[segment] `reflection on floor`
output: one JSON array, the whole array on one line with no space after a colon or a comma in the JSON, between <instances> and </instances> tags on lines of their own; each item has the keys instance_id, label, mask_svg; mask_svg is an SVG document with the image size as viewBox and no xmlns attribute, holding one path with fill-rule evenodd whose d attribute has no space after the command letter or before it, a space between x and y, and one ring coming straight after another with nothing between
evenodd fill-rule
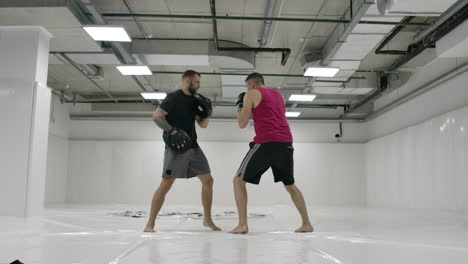
<instances>
[{"instance_id":1,"label":"reflection on floor","mask_svg":"<svg viewBox=\"0 0 468 264\"><path fill-rule=\"evenodd\" d=\"M292 231L300 225L299 217L294 208L287 206L255 207L250 209L250 233L246 235L232 235L225 232L212 232L202 226L200 207L165 207L157 223L158 233L142 233L147 218L143 207L117 206L64 206L47 209L44 216L30 218L0 217L0 263L10 263L17 259L26 264L39 263L162 263L204 263L344 263L372 264L409 263L468 263L468 214L458 214L445 212L433 213L422 211L404 211L357 208L309 208L316 232L298 235ZM216 224L227 232L237 224L235 208L215 208L213 212Z\"/></svg>"}]
</instances>

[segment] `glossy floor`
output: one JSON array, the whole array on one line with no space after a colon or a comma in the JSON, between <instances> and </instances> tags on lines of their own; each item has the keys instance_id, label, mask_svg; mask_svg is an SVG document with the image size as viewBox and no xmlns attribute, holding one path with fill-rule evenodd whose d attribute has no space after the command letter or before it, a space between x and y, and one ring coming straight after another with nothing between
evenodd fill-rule
<instances>
[{"instance_id":1,"label":"glossy floor","mask_svg":"<svg viewBox=\"0 0 468 264\"><path fill-rule=\"evenodd\" d=\"M265 208L250 208L250 233L246 235L234 235L223 232L212 232L201 226L200 207L165 207L163 213L158 222L158 232L150 234L141 232L147 219L136 211L143 209L132 206L68 206L47 209L44 216L25 219L12 217L0 217L0 263L9 263L17 259L26 264L39 263L187 263L340 263L379 264L394 263L422 263L426 264L445 263L468 263L468 214L458 214L446 212L404 211L357 208L310 208L310 213L316 229L315 233L297 234L292 231L299 225L299 218L293 207L277 206ZM237 220L232 208L214 208L215 222L226 231L234 227Z\"/></svg>"}]
</instances>

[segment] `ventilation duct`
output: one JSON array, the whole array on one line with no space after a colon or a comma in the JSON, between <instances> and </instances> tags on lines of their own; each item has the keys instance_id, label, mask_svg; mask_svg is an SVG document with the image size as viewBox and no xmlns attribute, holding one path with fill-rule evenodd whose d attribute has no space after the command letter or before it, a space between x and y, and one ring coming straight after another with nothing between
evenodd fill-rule
<instances>
[{"instance_id":1,"label":"ventilation duct","mask_svg":"<svg viewBox=\"0 0 468 264\"><path fill-rule=\"evenodd\" d=\"M456 2L456 0L413 0L409 1L395 0L377 0L377 6L378 10L381 15L388 15L411 16L439 16L446 10Z\"/></svg>"}]
</instances>

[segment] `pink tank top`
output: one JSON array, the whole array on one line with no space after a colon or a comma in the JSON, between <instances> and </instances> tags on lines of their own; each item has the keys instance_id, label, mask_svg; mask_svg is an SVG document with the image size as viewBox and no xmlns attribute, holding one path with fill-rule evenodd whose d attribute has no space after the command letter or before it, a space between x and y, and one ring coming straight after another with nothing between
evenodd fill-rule
<instances>
[{"instance_id":1,"label":"pink tank top","mask_svg":"<svg viewBox=\"0 0 468 264\"><path fill-rule=\"evenodd\" d=\"M260 144L270 142L293 142L291 131L285 115L286 109L284 100L280 92L275 90L263 87L256 87L255 89L259 90L262 95L261 101L257 107L253 109L253 116L255 132L254 143Z\"/></svg>"}]
</instances>

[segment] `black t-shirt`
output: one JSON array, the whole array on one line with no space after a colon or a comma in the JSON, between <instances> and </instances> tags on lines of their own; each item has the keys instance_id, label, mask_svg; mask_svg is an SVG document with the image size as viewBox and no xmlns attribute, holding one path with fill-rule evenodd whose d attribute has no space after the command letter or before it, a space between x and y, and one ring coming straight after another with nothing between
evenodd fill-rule
<instances>
[{"instance_id":1,"label":"black t-shirt","mask_svg":"<svg viewBox=\"0 0 468 264\"><path fill-rule=\"evenodd\" d=\"M191 137L192 141L192 147L194 148L198 147L196 130L195 129L195 113L197 105L196 100L192 95L186 95L181 89L172 93L168 94L162 102L159 107L163 110L167 112L166 119L170 125L176 127L185 131Z\"/></svg>"}]
</instances>

